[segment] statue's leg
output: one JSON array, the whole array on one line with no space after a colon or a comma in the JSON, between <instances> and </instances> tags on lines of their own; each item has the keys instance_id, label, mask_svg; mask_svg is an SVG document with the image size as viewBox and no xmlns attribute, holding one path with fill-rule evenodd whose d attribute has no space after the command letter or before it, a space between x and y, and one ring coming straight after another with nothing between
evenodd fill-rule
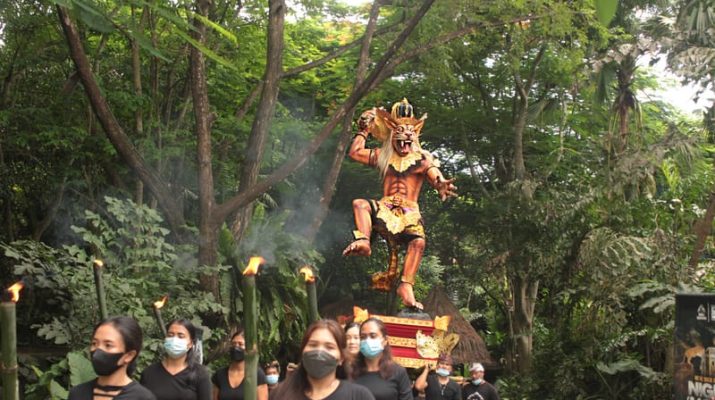
<instances>
[{"instance_id":1,"label":"statue's leg","mask_svg":"<svg viewBox=\"0 0 715 400\"><path fill-rule=\"evenodd\" d=\"M355 199L353 202L353 207L355 222L357 229L354 233L354 241L344 249L343 254L345 256L351 255L360 256L371 256L370 236L372 228L371 213L371 207L369 202L364 199Z\"/></svg>"},{"instance_id":2,"label":"statue's leg","mask_svg":"<svg viewBox=\"0 0 715 400\"><path fill-rule=\"evenodd\" d=\"M405 258L405 262L401 279L401 283L397 289L397 293L401 298L404 304L409 307L415 307L423 310L423 306L421 303L417 302L414 296L413 287L418 268L419 267L426 243L425 239L421 237L417 237L408 242Z\"/></svg>"}]
</instances>

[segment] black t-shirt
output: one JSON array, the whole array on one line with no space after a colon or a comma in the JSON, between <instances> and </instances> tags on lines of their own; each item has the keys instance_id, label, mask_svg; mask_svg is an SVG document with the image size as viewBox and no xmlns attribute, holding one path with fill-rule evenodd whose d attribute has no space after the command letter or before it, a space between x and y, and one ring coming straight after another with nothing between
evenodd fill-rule
<instances>
[{"instance_id":1,"label":"black t-shirt","mask_svg":"<svg viewBox=\"0 0 715 400\"><path fill-rule=\"evenodd\" d=\"M328 396L321 400L375 400L374 396L370 392L367 388L347 381L340 381L338 388ZM309 398L303 394L301 398L303 400L309 400ZM271 398L271 400L290 400L288 399L275 399Z\"/></svg>"},{"instance_id":2,"label":"black t-shirt","mask_svg":"<svg viewBox=\"0 0 715 400\"><path fill-rule=\"evenodd\" d=\"M462 396L463 400L501 400L496 390L492 385L487 382L483 382L478 386L470 383L465 386L462 391Z\"/></svg>"},{"instance_id":3,"label":"black t-shirt","mask_svg":"<svg viewBox=\"0 0 715 400\"><path fill-rule=\"evenodd\" d=\"M132 381L132 382L123 387L117 395L113 397L104 397L108 400L156 400L155 395L136 381ZM96 379L74 386L69 392L68 400L93 400L94 396L94 390Z\"/></svg>"},{"instance_id":4,"label":"black t-shirt","mask_svg":"<svg viewBox=\"0 0 715 400\"><path fill-rule=\"evenodd\" d=\"M244 400L243 385L245 378L236 388L231 387L228 378L228 366L215 372L211 378L212 383L219 389L219 393L218 400ZM266 379L265 374L261 369L257 369L257 385L261 385L266 384Z\"/></svg>"},{"instance_id":5,"label":"black t-shirt","mask_svg":"<svg viewBox=\"0 0 715 400\"><path fill-rule=\"evenodd\" d=\"M395 364L395 371L391 377L386 380L382 378L378 372L367 372L358 377L354 382L366 387L372 393L376 400L413 400L411 382L404 367Z\"/></svg>"},{"instance_id":6,"label":"black t-shirt","mask_svg":"<svg viewBox=\"0 0 715 400\"><path fill-rule=\"evenodd\" d=\"M427 387L425 390L425 400L462 400L462 395L460 386L455 382L450 379L445 386L439 382L437 375L430 373L427 378Z\"/></svg>"},{"instance_id":7,"label":"black t-shirt","mask_svg":"<svg viewBox=\"0 0 715 400\"><path fill-rule=\"evenodd\" d=\"M152 392L156 396L157 400L211 400L211 382L207 370L201 365L196 365L192 370L188 367L173 376L167 371L161 362L148 366L143 372L141 376L140 383Z\"/></svg>"}]
</instances>

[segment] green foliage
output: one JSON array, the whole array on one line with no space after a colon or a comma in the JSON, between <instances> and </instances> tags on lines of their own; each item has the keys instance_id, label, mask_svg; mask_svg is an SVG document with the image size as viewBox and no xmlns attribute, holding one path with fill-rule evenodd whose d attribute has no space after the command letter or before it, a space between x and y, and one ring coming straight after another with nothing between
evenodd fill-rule
<instances>
[{"instance_id":1,"label":"green foliage","mask_svg":"<svg viewBox=\"0 0 715 400\"><path fill-rule=\"evenodd\" d=\"M166 241L167 230L161 226L162 220L156 211L129 201L106 197L106 217L87 210L85 227L73 227L83 240L83 245L69 245L59 249L53 249L41 243L26 241L3 244L4 255L14 261L14 274L28 280L35 289L34 297L25 300L34 304L28 321L35 322L32 326L45 341L77 350L87 348L93 328L99 319L91 260L101 258L104 262L103 275L109 315L129 315L135 318L143 328L147 351L141 353L139 363L140 369L152 362L159 353L161 333L150 311L152 303L165 295L169 295L169 303L162 311L167 322L175 318L189 318L204 329L204 340L209 348L223 338L203 325L201 315L224 315L228 310L213 299L212 294L199 290L198 281L200 274L208 272L209 268L199 267L185 254L177 255L175 248ZM67 358L71 384L74 385L90 376L92 370L82 353L70 353Z\"/></svg>"},{"instance_id":2,"label":"green foliage","mask_svg":"<svg viewBox=\"0 0 715 400\"><path fill-rule=\"evenodd\" d=\"M611 21L615 15L619 2L618 0L595 0L596 13L599 20L603 25L608 26Z\"/></svg>"}]
</instances>

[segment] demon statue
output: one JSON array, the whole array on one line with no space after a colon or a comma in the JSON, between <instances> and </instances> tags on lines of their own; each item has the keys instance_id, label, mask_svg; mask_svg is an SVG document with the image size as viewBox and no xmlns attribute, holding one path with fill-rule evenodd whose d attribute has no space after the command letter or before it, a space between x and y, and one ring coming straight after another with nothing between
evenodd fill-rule
<instances>
[{"instance_id":1,"label":"demon statue","mask_svg":"<svg viewBox=\"0 0 715 400\"><path fill-rule=\"evenodd\" d=\"M436 189L443 201L452 196L456 196L454 179L445 179L438 167L438 163L429 152L422 150L418 139L427 115L418 119L414 118L412 106L404 99L392 107L391 113L376 108L363 112L358 122L359 131L355 134L348 155L355 161L378 169L383 181L383 197L378 200L354 199L353 204L354 216L357 229L353 233L354 241L344 249L343 255L356 256L371 256L371 234L374 230L386 240L389 248L388 271L376 273L372 277L373 289L390 292L398 277L398 250L401 245L407 245L403 269L397 293L408 308L423 309L422 304L416 301L413 290L416 275L426 243L425 233L417 201L425 178ZM365 148L369 134L382 143L380 148Z\"/></svg>"}]
</instances>

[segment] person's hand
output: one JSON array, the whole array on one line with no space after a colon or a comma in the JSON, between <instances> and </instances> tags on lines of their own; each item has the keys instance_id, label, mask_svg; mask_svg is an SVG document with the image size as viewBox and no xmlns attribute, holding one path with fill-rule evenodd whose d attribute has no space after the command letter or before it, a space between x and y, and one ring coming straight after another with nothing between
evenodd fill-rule
<instances>
[{"instance_id":1,"label":"person's hand","mask_svg":"<svg viewBox=\"0 0 715 400\"><path fill-rule=\"evenodd\" d=\"M440 197L443 202L449 197L456 197L457 195L456 191L457 187L452 183L456 181L456 177L451 179L443 180L438 180L436 186Z\"/></svg>"},{"instance_id":2,"label":"person's hand","mask_svg":"<svg viewBox=\"0 0 715 400\"><path fill-rule=\"evenodd\" d=\"M376 116L375 110L373 108L362 113L358 120L357 124L360 132L362 132L369 135L369 132L373 126Z\"/></svg>"},{"instance_id":3,"label":"person's hand","mask_svg":"<svg viewBox=\"0 0 715 400\"><path fill-rule=\"evenodd\" d=\"M286 373L289 374L295 371L298 367L298 365L294 363L288 363L286 367Z\"/></svg>"}]
</instances>

